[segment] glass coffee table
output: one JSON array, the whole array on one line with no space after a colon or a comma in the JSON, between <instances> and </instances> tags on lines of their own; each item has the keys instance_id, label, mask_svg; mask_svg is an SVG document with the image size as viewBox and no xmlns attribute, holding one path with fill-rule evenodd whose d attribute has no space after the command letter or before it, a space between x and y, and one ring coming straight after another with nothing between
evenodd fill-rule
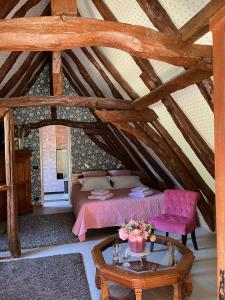
<instances>
[{"instance_id":1,"label":"glass coffee table","mask_svg":"<svg viewBox=\"0 0 225 300\"><path fill-rule=\"evenodd\" d=\"M151 242L146 242L146 247L144 252L140 254L136 254L131 252L127 243L119 239L118 235L113 235L103 241L95 246L92 251L93 260L96 266L96 286L101 289L101 300L107 300L109 296L108 287L108 282L111 281L130 288L134 290L136 300L141 300L143 290L160 287L169 286L173 286L174 295L173 300L181 300L184 292L188 295L192 293L191 269L194 259L194 255L189 249L178 241L168 237L156 236L156 240L154 244L154 251L150 253L150 246ZM118 245L116 251L117 251L115 256L115 244Z\"/></svg>"}]
</instances>

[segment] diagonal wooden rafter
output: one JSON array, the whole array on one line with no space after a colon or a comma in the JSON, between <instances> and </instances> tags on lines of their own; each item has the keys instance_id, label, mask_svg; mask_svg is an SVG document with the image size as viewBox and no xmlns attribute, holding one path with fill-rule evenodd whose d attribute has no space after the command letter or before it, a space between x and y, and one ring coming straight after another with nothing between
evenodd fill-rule
<instances>
[{"instance_id":1,"label":"diagonal wooden rafter","mask_svg":"<svg viewBox=\"0 0 225 300\"><path fill-rule=\"evenodd\" d=\"M178 31L175 25L165 10L160 3L159 0L138 0L139 5L140 5L154 26L160 31L164 33L175 34L177 34ZM213 85L211 78L208 78L199 83L197 83L197 85L201 93L205 99L212 111L213 111L212 93ZM146 72L142 73L140 77L142 78L147 85L148 87L149 80L148 82L149 76L148 71L146 68Z\"/></svg>"},{"instance_id":2,"label":"diagonal wooden rafter","mask_svg":"<svg viewBox=\"0 0 225 300\"><path fill-rule=\"evenodd\" d=\"M160 100L172 93L179 90L201 81L211 76L213 71L209 70L210 71L204 70L199 70L194 67L193 67L176 76L176 77L161 85L156 88L148 94L138 99L133 102L133 105L135 109L142 109L146 108L150 105L155 103Z\"/></svg>"},{"instance_id":3,"label":"diagonal wooden rafter","mask_svg":"<svg viewBox=\"0 0 225 300\"><path fill-rule=\"evenodd\" d=\"M78 47L95 46L111 47L123 50L135 56L160 60L176 65L181 66L190 67L201 61L201 69L212 63L212 50L211 46L205 45L192 45L182 41L178 36L172 35L166 35L144 27L127 24L67 16L53 16L51 17L37 17L21 18L10 20L5 20L0 23L0 51L55 51Z\"/></svg>"}]
</instances>

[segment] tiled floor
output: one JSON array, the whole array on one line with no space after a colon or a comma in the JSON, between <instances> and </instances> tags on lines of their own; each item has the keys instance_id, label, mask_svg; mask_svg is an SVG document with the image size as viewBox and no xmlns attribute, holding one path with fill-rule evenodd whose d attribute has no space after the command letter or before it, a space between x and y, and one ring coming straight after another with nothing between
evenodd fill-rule
<instances>
[{"instance_id":1,"label":"tiled floor","mask_svg":"<svg viewBox=\"0 0 225 300\"><path fill-rule=\"evenodd\" d=\"M216 300L216 257L215 238L215 234L211 233L207 230L203 228L198 228L196 234L199 247L199 251L194 251L190 238L187 244L193 251L196 258L192 269L193 287L193 294L187 299L194 300ZM78 252L83 254L84 261L91 293L92 297L92 300L100 300L99 291L95 286L95 270L91 255L91 250L95 244L97 244L101 239L105 237L105 233L98 232L88 236L88 240L84 242L80 243L71 244L47 247L28 250L24 250L22 256L25 257L37 257ZM64 212L72 209L70 208L43 208L41 209L37 209L35 213L49 213Z\"/></svg>"}]
</instances>

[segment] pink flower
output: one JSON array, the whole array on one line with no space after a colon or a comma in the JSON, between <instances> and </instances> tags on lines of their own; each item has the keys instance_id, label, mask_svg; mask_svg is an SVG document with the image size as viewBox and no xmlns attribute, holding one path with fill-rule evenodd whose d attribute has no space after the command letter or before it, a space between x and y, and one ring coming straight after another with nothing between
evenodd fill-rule
<instances>
[{"instance_id":1,"label":"pink flower","mask_svg":"<svg viewBox=\"0 0 225 300\"><path fill-rule=\"evenodd\" d=\"M128 238L128 234L122 229L120 229L119 232L119 237L123 240L127 240Z\"/></svg>"}]
</instances>

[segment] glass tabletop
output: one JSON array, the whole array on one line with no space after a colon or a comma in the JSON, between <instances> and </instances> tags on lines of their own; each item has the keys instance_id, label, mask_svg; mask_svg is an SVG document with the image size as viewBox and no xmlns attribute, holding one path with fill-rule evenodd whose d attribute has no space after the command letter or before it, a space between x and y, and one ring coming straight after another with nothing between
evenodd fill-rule
<instances>
[{"instance_id":1,"label":"glass tabletop","mask_svg":"<svg viewBox=\"0 0 225 300\"><path fill-rule=\"evenodd\" d=\"M175 267L178 262L182 259L182 254L176 246L170 243L166 244L160 243L154 243L154 248L153 252L150 252L150 242L146 242L146 247L143 253L138 253L138 254L131 252L129 246L127 242L124 243L114 244L103 250L102 253L106 264L110 265L114 265L115 267L122 268L128 270L132 272L154 272L158 270Z\"/></svg>"}]
</instances>

